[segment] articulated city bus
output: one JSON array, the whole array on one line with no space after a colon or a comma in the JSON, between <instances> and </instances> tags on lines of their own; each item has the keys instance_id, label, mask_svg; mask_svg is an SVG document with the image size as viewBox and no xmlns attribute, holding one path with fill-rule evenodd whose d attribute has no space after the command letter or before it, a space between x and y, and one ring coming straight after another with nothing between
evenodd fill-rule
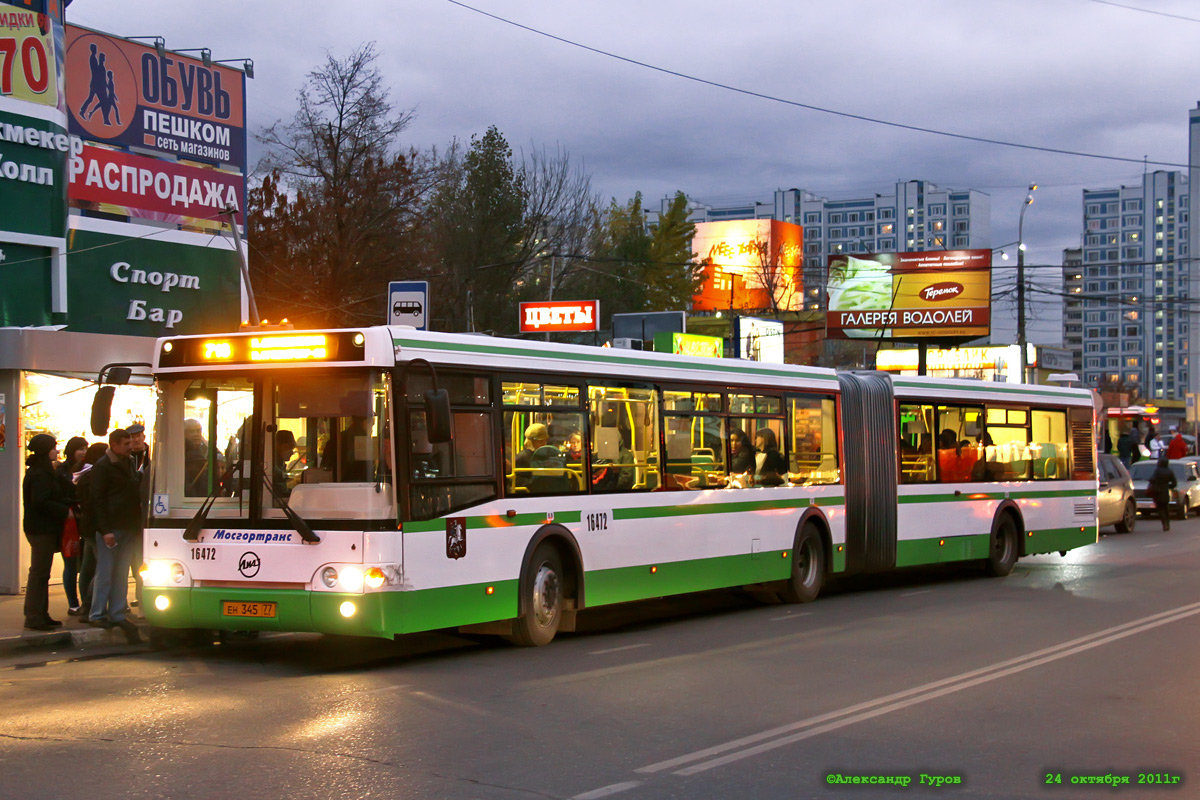
<instances>
[{"instance_id":1,"label":"articulated city bus","mask_svg":"<svg viewBox=\"0 0 1200 800\"><path fill-rule=\"evenodd\" d=\"M256 332L161 339L153 367L160 400L155 432L152 502L145 538L144 598L148 622L160 628L299 631L384 637L445 627L500 634L522 645L545 645L584 608L725 587L743 587L774 601L811 602L831 577L940 562L977 561L993 575L1007 574L1020 556L1067 550L1097 541L1095 454L1092 398L1085 390L837 372L825 369L376 327L353 330Z\"/></svg>"}]
</instances>

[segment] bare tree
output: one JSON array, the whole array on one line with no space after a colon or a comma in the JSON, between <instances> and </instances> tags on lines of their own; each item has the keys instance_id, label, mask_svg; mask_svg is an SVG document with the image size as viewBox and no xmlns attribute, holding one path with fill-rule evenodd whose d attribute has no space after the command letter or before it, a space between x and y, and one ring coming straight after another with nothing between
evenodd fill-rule
<instances>
[{"instance_id":1,"label":"bare tree","mask_svg":"<svg viewBox=\"0 0 1200 800\"><path fill-rule=\"evenodd\" d=\"M423 244L419 231L423 201L434 183L428 160L413 149L403 150L398 140L413 118L413 111L396 112L376 62L378 55L373 44L365 44L341 60L329 54L298 93L299 110L290 122L276 122L256 135L269 151L259 166L260 184L251 192L250 237L256 253L251 262L253 276L262 280L261 301L266 316L287 316L311 325L355 325L382 321L387 280L414 276L412 266Z\"/></svg>"}]
</instances>

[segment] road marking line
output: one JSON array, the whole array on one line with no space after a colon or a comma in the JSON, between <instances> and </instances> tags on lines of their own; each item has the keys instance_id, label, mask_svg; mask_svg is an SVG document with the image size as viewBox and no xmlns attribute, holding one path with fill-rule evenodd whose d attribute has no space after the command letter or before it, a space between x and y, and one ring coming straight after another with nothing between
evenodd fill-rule
<instances>
[{"instance_id":1,"label":"road marking line","mask_svg":"<svg viewBox=\"0 0 1200 800\"><path fill-rule=\"evenodd\" d=\"M1150 544L1143 546L1146 548L1152 548L1161 546L1161 543L1156 543L1154 544Z\"/></svg>"},{"instance_id":2,"label":"road marking line","mask_svg":"<svg viewBox=\"0 0 1200 800\"><path fill-rule=\"evenodd\" d=\"M790 613L780 617L769 618L769 621L776 621L796 619L802 617L811 615L815 612L805 611L807 612L794 613L796 614Z\"/></svg>"},{"instance_id":3,"label":"road marking line","mask_svg":"<svg viewBox=\"0 0 1200 800\"><path fill-rule=\"evenodd\" d=\"M613 648L599 650L588 653L590 655L597 655L625 651L650 646L650 643L642 643Z\"/></svg>"},{"instance_id":4,"label":"road marking line","mask_svg":"<svg viewBox=\"0 0 1200 800\"><path fill-rule=\"evenodd\" d=\"M1148 624L1143 627L1129 630L1070 649L967 681L952 685L818 727L788 736L686 768L675 772L676 775L691 775L765 752L830 731L980 685L1125 638L1166 624L1200 614L1200 608Z\"/></svg>"},{"instance_id":5,"label":"road marking line","mask_svg":"<svg viewBox=\"0 0 1200 800\"><path fill-rule=\"evenodd\" d=\"M642 781L628 781L614 784L574 796L568 800L594 800L622 792L635 787L641 785Z\"/></svg>"},{"instance_id":6,"label":"road marking line","mask_svg":"<svg viewBox=\"0 0 1200 800\"><path fill-rule=\"evenodd\" d=\"M1011 659L810 718L636 769L636 773L653 773L678 767L752 745L758 746L678 771L674 774L692 774L862 720L1012 674L1146 630L1200 613L1200 603L1193 603L1116 626Z\"/></svg>"},{"instance_id":7,"label":"road marking line","mask_svg":"<svg viewBox=\"0 0 1200 800\"><path fill-rule=\"evenodd\" d=\"M906 597L918 595L931 592L933 590L927 589L899 594L899 597Z\"/></svg>"}]
</instances>

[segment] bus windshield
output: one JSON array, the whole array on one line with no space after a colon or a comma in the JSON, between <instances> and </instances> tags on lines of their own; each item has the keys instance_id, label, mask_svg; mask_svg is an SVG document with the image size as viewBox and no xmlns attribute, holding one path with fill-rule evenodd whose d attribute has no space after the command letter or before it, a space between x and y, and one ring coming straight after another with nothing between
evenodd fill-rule
<instances>
[{"instance_id":1,"label":"bus windshield","mask_svg":"<svg viewBox=\"0 0 1200 800\"><path fill-rule=\"evenodd\" d=\"M213 500L209 518L253 520L284 518L285 503L304 519L395 518L387 374L365 372L253 374L160 379L158 434L155 457L154 517L191 517L209 497Z\"/></svg>"}]
</instances>

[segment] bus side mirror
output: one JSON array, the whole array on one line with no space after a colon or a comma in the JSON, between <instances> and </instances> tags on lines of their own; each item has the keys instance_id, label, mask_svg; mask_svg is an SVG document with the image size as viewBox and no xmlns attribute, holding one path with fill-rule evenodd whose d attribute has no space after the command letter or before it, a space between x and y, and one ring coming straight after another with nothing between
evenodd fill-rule
<instances>
[{"instance_id":1,"label":"bus side mirror","mask_svg":"<svg viewBox=\"0 0 1200 800\"><path fill-rule=\"evenodd\" d=\"M97 377L97 383L102 384L98 387L92 403L90 422L91 431L93 435L102 436L107 434L111 413L111 407L117 385L128 385L132 374L131 365L105 365L100 371ZM148 364L139 362L133 366L151 366Z\"/></svg>"},{"instance_id":2,"label":"bus side mirror","mask_svg":"<svg viewBox=\"0 0 1200 800\"><path fill-rule=\"evenodd\" d=\"M107 434L111 411L111 406L115 393L116 387L111 385L106 385L98 387L93 400L90 421L92 435L103 436Z\"/></svg>"},{"instance_id":3,"label":"bus side mirror","mask_svg":"<svg viewBox=\"0 0 1200 800\"><path fill-rule=\"evenodd\" d=\"M452 438L451 413L448 392L444 389L430 389L423 392L424 399L428 441L433 444L450 442Z\"/></svg>"}]
</instances>

